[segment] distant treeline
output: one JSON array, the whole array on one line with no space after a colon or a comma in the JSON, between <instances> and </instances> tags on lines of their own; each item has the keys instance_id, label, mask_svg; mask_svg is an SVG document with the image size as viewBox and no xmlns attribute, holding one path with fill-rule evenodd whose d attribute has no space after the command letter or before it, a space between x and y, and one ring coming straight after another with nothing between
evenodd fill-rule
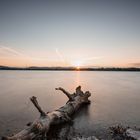
<instances>
[{"instance_id":1,"label":"distant treeline","mask_svg":"<svg viewBox=\"0 0 140 140\"><path fill-rule=\"evenodd\" d=\"M63 70L66 71L140 71L140 68L131 67L127 68L112 67L107 67L93 68L82 68L78 69L74 67L35 67L37 66L29 67L22 67L24 68L20 67L12 67L4 66L0 66L0 70L50 70L54 71L52 70L57 71Z\"/></svg>"}]
</instances>

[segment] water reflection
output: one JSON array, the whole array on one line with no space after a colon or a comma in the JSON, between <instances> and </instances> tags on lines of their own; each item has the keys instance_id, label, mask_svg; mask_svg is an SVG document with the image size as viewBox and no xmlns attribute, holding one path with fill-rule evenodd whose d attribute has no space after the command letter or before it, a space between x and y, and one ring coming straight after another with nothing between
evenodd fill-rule
<instances>
[{"instance_id":1,"label":"water reflection","mask_svg":"<svg viewBox=\"0 0 140 140\"><path fill-rule=\"evenodd\" d=\"M83 134L82 133L77 131L78 128L74 127L78 125L79 125L84 122L87 123L88 123L89 107L91 105L86 105L88 104L84 105L80 108L79 109L77 114L76 112L76 114L72 116L72 120L69 122L64 124L58 125L60 126L56 125L53 125L50 130L48 134L48 139L50 140L55 139L59 140L57 139L69 139L73 137L83 136Z\"/></svg>"},{"instance_id":2,"label":"water reflection","mask_svg":"<svg viewBox=\"0 0 140 140\"><path fill-rule=\"evenodd\" d=\"M139 120L140 112L139 108L140 104L140 85L139 87L140 79L140 72L96 72L74 71L0 71L0 125L0 135L4 135L18 132L19 130L23 129L27 122L30 122L39 116L38 112L30 102L28 97L34 96L38 97L38 100L42 108L47 111L51 111L60 107L64 105L67 101L67 97L62 93L54 90L57 87L63 87L71 93L73 93L76 86L81 85L84 91L89 90L93 95L90 97L91 103L89 107L85 108L74 117L73 122L69 129L74 130L76 134L81 132L83 136L84 135L89 136L95 134L99 137L102 133L106 134L105 130L106 131L109 126L114 124L119 123L132 126L136 125L140 125L140 118ZM72 131L67 128L63 131Z\"/></svg>"},{"instance_id":3,"label":"water reflection","mask_svg":"<svg viewBox=\"0 0 140 140\"><path fill-rule=\"evenodd\" d=\"M80 75L80 71L76 71L75 86L75 87L79 86L81 84L80 81L80 77L81 79Z\"/></svg>"}]
</instances>

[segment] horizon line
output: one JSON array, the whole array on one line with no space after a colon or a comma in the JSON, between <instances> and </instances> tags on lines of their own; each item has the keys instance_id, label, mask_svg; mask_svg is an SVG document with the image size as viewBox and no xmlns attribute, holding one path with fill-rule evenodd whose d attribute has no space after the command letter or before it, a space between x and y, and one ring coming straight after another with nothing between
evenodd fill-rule
<instances>
[{"instance_id":1,"label":"horizon line","mask_svg":"<svg viewBox=\"0 0 140 140\"><path fill-rule=\"evenodd\" d=\"M46 71L44 70L49 71L49 70L52 71L136 71L140 72L140 68L136 67L126 67L128 68L124 67L95 67L97 68L93 67L95 68L91 67L80 68L78 67L57 67L59 66L53 67L40 67L36 66L26 67L17 67L1 66L0 64L0 70L39 70Z\"/></svg>"}]
</instances>

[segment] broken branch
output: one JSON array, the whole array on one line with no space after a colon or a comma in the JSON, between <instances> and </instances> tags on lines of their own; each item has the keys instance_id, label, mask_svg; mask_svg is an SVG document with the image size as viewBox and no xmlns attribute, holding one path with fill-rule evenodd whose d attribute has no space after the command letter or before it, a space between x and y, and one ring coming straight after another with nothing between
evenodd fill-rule
<instances>
[{"instance_id":1,"label":"broken branch","mask_svg":"<svg viewBox=\"0 0 140 140\"><path fill-rule=\"evenodd\" d=\"M81 91L81 87L79 86L80 87L76 88L76 93L72 94L68 93L67 91L62 88L56 88L56 90L61 90L69 99L69 101L63 106L58 109L51 112L46 113L42 110L37 101L36 97L31 97L30 99L34 105L38 110L40 112L41 116L28 126L24 129L18 133L13 136L9 137L3 137L2 140L29 140L38 139L38 137L49 132L50 126L52 126L54 124L60 124L71 120L71 117L73 113L77 112L81 105L86 103L89 102L88 98L91 94L88 92L83 93L83 91Z\"/></svg>"},{"instance_id":2,"label":"broken branch","mask_svg":"<svg viewBox=\"0 0 140 140\"><path fill-rule=\"evenodd\" d=\"M37 98L34 96L33 95L30 99L31 101L40 113L42 117L43 116L46 116L46 114L41 108L38 103Z\"/></svg>"},{"instance_id":3,"label":"broken branch","mask_svg":"<svg viewBox=\"0 0 140 140\"><path fill-rule=\"evenodd\" d=\"M64 89L60 87L58 88L54 88L57 90L59 90L63 92L69 99L69 100L73 100L72 95Z\"/></svg>"}]
</instances>

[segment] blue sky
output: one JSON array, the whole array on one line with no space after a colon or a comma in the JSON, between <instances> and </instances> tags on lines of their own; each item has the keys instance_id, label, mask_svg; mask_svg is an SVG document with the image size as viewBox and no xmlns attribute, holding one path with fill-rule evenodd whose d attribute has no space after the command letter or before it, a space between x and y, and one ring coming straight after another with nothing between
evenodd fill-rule
<instances>
[{"instance_id":1,"label":"blue sky","mask_svg":"<svg viewBox=\"0 0 140 140\"><path fill-rule=\"evenodd\" d=\"M140 0L20 0L0 0L0 65L21 66L34 66L32 65L41 66L88 66L92 67L95 66L117 66L121 67L132 66L140 66L140 13Z\"/></svg>"}]
</instances>

